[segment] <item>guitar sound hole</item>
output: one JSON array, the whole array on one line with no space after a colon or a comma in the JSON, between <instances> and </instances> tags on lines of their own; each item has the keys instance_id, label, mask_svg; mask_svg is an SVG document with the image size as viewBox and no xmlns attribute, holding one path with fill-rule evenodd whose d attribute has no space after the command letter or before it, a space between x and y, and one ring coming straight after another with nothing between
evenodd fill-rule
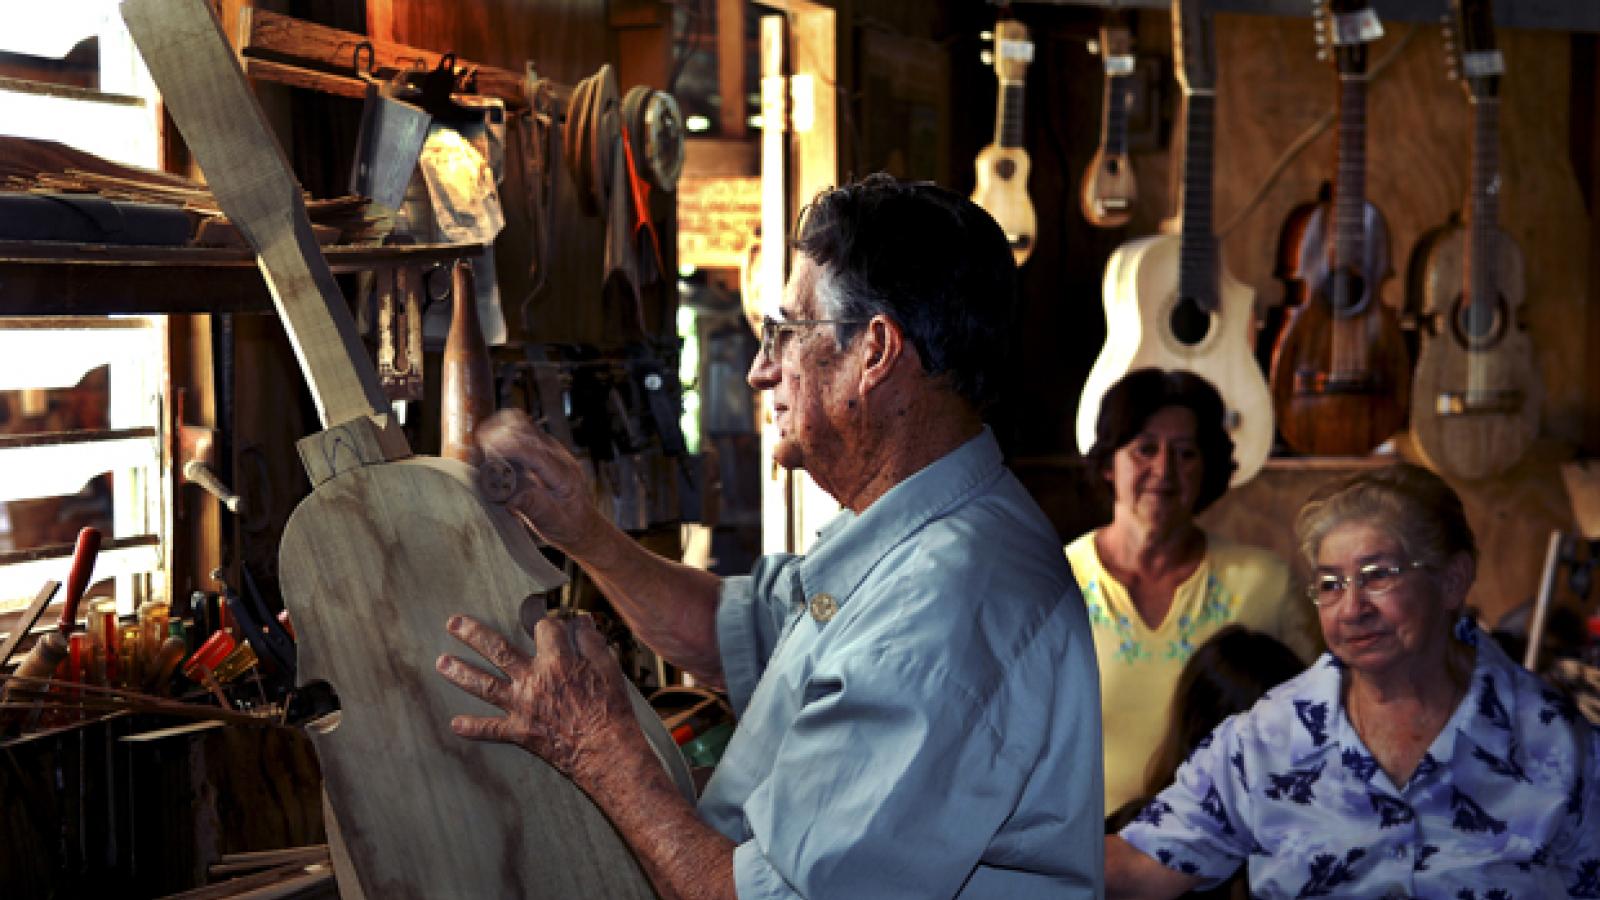
<instances>
[{"instance_id":1,"label":"guitar sound hole","mask_svg":"<svg viewBox=\"0 0 1600 900\"><path fill-rule=\"evenodd\" d=\"M1193 297L1181 297L1173 309L1170 320L1173 335L1178 341L1188 346L1193 346L1204 340L1211 328L1211 316Z\"/></svg>"},{"instance_id":2,"label":"guitar sound hole","mask_svg":"<svg viewBox=\"0 0 1600 900\"><path fill-rule=\"evenodd\" d=\"M1009 180L1016 173L1016 164L1014 160L1008 159L1000 159L995 166L995 172L998 177L1004 180Z\"/></svg>"},{"instance_id":3,"label":"guitar sound hole","mask_svg":"<svg viewBox=\"0 0 1600 900\"><path fill-rule=\"evenodd\" d=\"M1110 175L1115 176L1119 174L1120 166L1120 160L1114 158L1107 160L1106 165L1107 170Z\"/></svg>"},{"instance_id":4,"label":"guitar sound hole","mask_svg":"<svg viewBox=\"0 0 1600 900\"><path fill-rule=\"evenodd\" d=\"M1352 271L1335 271L1332 276L1330 300L1333 314L1339 317L1347 317L1361 314L1365 307L1365 280L1360 274Z\"/></svg>"},{"instance_id":5,"label":"guitar sound hole","mask_svg":"<svg viewBox=\"0 0 1600 900\"><path fill-rule=\"evenodd\" d=\"M1496 294L1493 302L1467 303L1465 297L1456 298L1455 314L1452 319L1457 339L1462 345L1471 349L1479 349L1491 346L1498 342L1504 333L1507 319L1504 299Z\"/></svg>"}]
</instances>

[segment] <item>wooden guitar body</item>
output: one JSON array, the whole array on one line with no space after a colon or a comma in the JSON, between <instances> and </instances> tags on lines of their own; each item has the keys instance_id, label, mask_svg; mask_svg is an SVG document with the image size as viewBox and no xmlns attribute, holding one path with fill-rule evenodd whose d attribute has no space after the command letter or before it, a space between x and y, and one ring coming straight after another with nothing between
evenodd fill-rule
<instances>
[{"instance_id":1,"label":"wooden guitar body","mask_svg":"<svg viewBox=\"0 0 1600 900\"><path fill-rule=\"evenodd\" d=\"M559 773L517 747L465 743L446 727L453 715L497 713L436 676L431 663L442 653L463 651L442 629L448 616L468 610L531 652L526 626L545 614L544 593L560 580L514 515L478 497L471 467L453 460L414 456L398 462L354 466L321 483L295 510L284 531L280 568L286 601L300 633L326 638L299 644L298 667L301 683L327 682L336 689L342 708L336 726L311 731L343 842L358 865L360 886L367 897L590 896L650 898L654 895L632 855L600 812ZM559 844L525 840L539 834L560 836ZM329 447L327 433L307 439Z\"/></svg>"},{"instance_id":2,"label":"wooden guitar body","mask_svg":"<svg viewBox=\"0 0 1600 900\"><path fill-rule=\"evenodd\" d=\"M981 151L976 160L976 186L971 199L993 216L1004 232L1019 266L1027 260L1034 246L1036 234L1036 214L1026 188L1031 164L1027 152L1019 147L1005 147L991 143Z\"/></svg>"},{"instance_id":3,"label":"wooden guitar body","mask_svg":"<svg viewBox=\"0 0 1600 900\"><path fill-rule=\"evenodd\" d=\"M1108 228L1122 227L1131 217L1137 194L1137 187L1135 173L1128 155L1110 153L1102 146L1095 154L1085 172L1081 183L1080 196L1081 207L1086 220L1097 227Z\"/></svg>"},{"instance_id":4,"label":"wooden guitar body","mask_svg":"<svg viewBox=\"0 0 1600 900\"><path fill-rule=\"evenodd\" d=\"M1388 228L1374 205L1365 202L1362 247L1365 264L1361 272L1341 272L1329 267L1329 232L1332 206L1319 206L1308 218L1298 245L1292 278L1302 284L1307 300L1291 310L1273 353L1271 376L1273 405L1284 440L1298 452L1316 455L1366 455L1405 426L1411 367L1396 314L1379 299L1378 287L1390 272ZM1360 365L1340 364L1335 358L1335 344L1353 348ZM1332 299L1342 290L1351 298L1344 315L1335 314Z\"/></svg>"},{"instance_id":5,"label":"wooden guitar body","mask_svg":"<svg viewBox=\"0 0 1600 900\"><path fill-rule=\"evenodd\" d=\"M1492 329L1482 340L1472 340L1466 318L1467 255L1470 229L1456 224L1434 234L1423 250L1426 254L1419 285L1423 317L1432 327L1423 329L1412 389L1411 429L1419 451L1429 465L1464 479L1486 478L1503 472L1519 459L1537 435L1543 395L1542 380L1534 364L1532 340L1519 323L1525 292L1523 253L1510 236L1496 228L1490 246L1494 256L1492 292L1495 313Z\"/></svg>"},{"instance_id":6,"label":"wooden guitar body","mask_svg":"<svg viewBox=\"0 0 1600 900\"><path fill-rule=\"evenodd\" d=\"M1223 269L1219 276L1220 304L1203 339L1189 344L1177 338L1171 319L1177 307L1181 238L1170 234L1132 240L1119 247L1108 262L1102 290L1108 338L1086 381L1077 417L1077 444L1085 454L1093 445L1101 398L1114 383L1132 370L1148 367L1188 370L1207 379L1220 392L1229 416L1229 432L1235 444L1233 484L1244 484L1260 470L1271 450L1273 426L1268 388L1250 350L1254 319L1254 292Z\"/></svg>"}]
</instances>

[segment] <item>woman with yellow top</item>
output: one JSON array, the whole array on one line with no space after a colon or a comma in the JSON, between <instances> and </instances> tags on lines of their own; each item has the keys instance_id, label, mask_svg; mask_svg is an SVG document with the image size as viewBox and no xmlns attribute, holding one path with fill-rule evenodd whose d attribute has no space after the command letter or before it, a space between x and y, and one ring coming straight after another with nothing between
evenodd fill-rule
<instances>
[{"instance_id":1,"label":"woman with yellow top","mask_svg":"<svg viewBox=\"0 0 1600 900\"><path fill-rule=\"evenodd\" d=\"M1131 372L1109 389L1102 402L1088 462L1102 476L1114 502L1112 523L1072 541L1065 550L1087 604L1096 643L1101 683L1106 811L1110 812L1143 792L1146 766L1163 737L1178 676L1193 651L1221 627L1234 621L1282 640L1307 662L1321 650L1316 623L1295 591L1287 565L1271 552L1205 533L1193 518L1226 492L1234 468L1233 443L1224 427L1225 408L1219 393L1204 379L1188 372L1141 369Z\"/></svg>"}]
</instances>

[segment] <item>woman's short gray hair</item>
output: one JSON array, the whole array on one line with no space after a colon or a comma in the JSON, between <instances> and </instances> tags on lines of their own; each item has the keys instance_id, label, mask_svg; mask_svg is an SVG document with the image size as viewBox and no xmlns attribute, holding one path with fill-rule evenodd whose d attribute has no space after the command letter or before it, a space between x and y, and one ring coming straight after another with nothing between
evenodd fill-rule
<instances>
[{"instance_id":1,"label":"woman's short gray hair","mask_svg":"<svg viewBox=\"0 0 1600 900\"><path fill-rule=\"evenodd\" d=\"M1353 522L1363 522L1385 530L1396 539L1409 559L1441 567L1461 553L1477 558L1476 542L1458 494L1445 482L1431 471L1409 464L1396 464L1325 485L1303 506L1294 522L1299 550L1307 565L1314 568L1320 543L1335 528Z\"/></svg>"}]
</instances>

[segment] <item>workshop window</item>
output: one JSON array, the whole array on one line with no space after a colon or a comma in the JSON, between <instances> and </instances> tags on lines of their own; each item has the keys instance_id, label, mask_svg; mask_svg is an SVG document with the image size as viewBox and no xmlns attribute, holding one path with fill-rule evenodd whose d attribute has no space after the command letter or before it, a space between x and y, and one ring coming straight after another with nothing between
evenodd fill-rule
<instances>
[{"instance_id":1,"label":"workshop window","mask_svg":"<svg viewBox=\"0 0 1600 900\"><path fill-rule=\"evenodd\" d=\"M171 514L164 456L167 374L165 318L140 316L0 317L0 633L13 630L16 610L27 605L47 580L64 581L78 528L92 524L104 534L93 581L113 580L119 612L126 614L147 597L167 598ZM55 141L124 164L155 168L158 142L153 87L121 22L115 0L58 0L49 4L6 4L0 10L0 134ZM0 189L17 190L16 176L0 158ZM18 240L20 225L2 234ZM7 298L0 282L0 313Z\"/></svg>"}]
</instances>

